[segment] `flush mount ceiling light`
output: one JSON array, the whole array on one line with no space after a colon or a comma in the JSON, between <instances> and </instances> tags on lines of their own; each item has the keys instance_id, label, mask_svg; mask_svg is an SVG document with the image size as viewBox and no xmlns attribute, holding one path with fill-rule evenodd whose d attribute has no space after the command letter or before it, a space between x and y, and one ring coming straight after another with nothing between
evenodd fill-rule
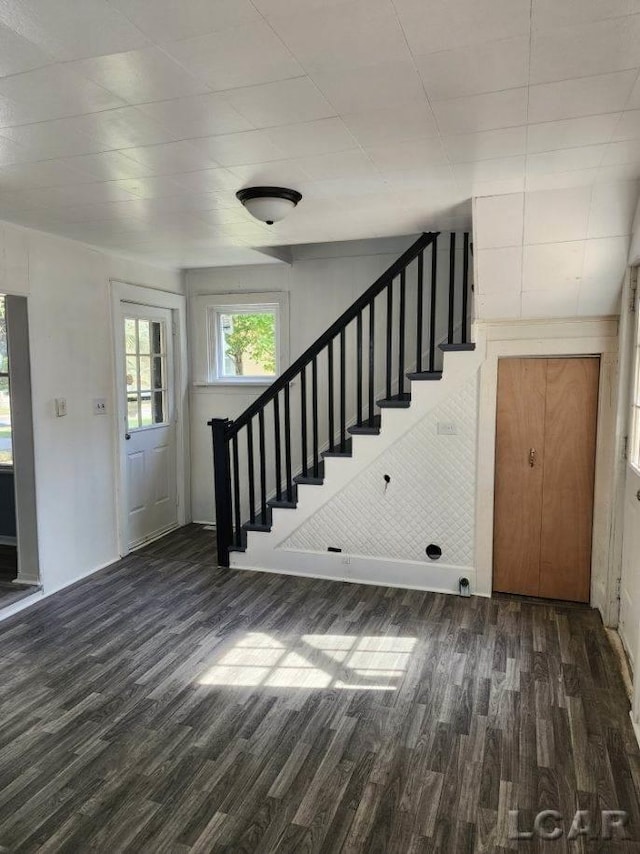
<instances>
[{"instance_id":1,"label":"flush mount ceiling light","mask_svg":"<svg viewBox=\"0 0 640 854\"><path fill-rule=\"evenodd\" d=\"M236 193L236 197L255 218L269 225L282 220L301 201L302 195L298 192L289 188L263 186L242 189Z\"/></svg>"}]
</instances>

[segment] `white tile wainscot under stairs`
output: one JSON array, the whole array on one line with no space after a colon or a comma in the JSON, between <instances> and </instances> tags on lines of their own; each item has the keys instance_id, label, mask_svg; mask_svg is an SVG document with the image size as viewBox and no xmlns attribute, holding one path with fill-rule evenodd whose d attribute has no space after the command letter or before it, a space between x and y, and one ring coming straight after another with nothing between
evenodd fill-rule
<instances>
[{"instance_id":1,"label":"white tile wainscot under stairs","mask_svg":"<svg viewBox=\"0 0 640 854\"><path fill-rule=\"evenodd\" d=\"M299 484L296 509L273 508L271 532L248 531L246 551L230 553L231 567L456 593L461 575L467 577L475 593L473 550L476 470L477 379L484 352L483 343L474 335L476 350L444 353L443 376L439 381L410 381L411 403L408 409L383 408L380 435L353 435L352 457L326 457L323 485ZM378 489L383 492L382 467L391 469L391 496L403 487L392 479L394 466L406 470L413 465L413 481L390 514L394 524L406 526L393 537L404 542L397 550L390 547L391 537L383 548L375 537L376 515L380 513L380 501L371 498L372 470L380 467ZM359 550L327 551L327 546L342 547L339 530L331 530L331 520L335 513L348 514L348 521L354 525L349 537L350 549L359 542ZM457 436L438 435L437 423L451 421L455 412ZM442 546L442 559L432 562L424 552L430 541ZM438 496L441 502L437 514L430 513L429 507ZM407 506L419 498L425 502L423 507ZM331 542L321 541L332 534Z\"/></svg>"}]
</instances>

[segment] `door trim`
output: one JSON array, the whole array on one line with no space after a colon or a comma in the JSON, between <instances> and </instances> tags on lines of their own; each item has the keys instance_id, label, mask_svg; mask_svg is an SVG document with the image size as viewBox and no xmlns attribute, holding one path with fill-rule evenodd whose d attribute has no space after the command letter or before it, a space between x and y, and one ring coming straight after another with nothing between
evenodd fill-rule
<instances>
[{"instance_id":1,"label":"door trim","mask_svg":"<svg viewBox=\"0 0 640 854\"><path fill-rule=\"evenodd\" d=\"M606 625L610 624L616 599L615 568L609 548L614 521L613 508L615 462L621 439L616 433L616 404L618 349L618 318L607 318L476 323L476 348L484 348L485 355L480 374L477 483L476 490L476 549L477 593L491 597L492 588L496 420L498 358L512 356L600 356L600 366L591 571L591 604L599 609Z\"/></svg>"},{"instance_id":2,"label":"door trim","mask_svg":"<svg viewBox=\"0 0 640 854\"><path fill-rule=\"evenodd\" d=\"M178 512L178 526L185 525L190 519L189 419L188 398L186 299L184 295L160 290L147 286L111 279L111 315L114 388L113 425L115 432L116 492L116 507L118 550L121 557L129 554L127 515L125 431L123 427L126 416L124 404L124 364L121 344L122 332L120 325L122 305L127 303L171 310L174 329L174 357L176 429L176 465Z\"/></svg>"}]
</instances>

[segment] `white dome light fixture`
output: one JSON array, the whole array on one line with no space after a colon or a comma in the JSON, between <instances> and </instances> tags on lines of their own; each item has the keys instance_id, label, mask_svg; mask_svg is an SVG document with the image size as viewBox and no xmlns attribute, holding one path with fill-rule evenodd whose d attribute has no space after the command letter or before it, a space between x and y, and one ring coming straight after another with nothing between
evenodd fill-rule
<instances>
[{"instance_id":1,"label":"white dome light fixture","mask_svg":"<svg viewBox=\"0 0 640 854\"><path fill-rule=\"evenodd\" d=\"M299 192L288 188L264 186L262 187L252 187L239 190L236 194L237 199L242 203L252 216L264 223L271 225L284 219L290 211L294 209L303 197Z\"/></svg>"}]
</instances>

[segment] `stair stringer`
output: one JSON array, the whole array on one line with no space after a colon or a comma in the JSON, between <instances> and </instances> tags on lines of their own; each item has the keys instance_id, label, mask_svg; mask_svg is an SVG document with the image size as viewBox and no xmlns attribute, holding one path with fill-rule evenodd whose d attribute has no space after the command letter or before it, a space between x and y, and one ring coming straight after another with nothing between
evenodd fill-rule
<instances>
[{"instance_id":1,"label":"stair stringer","mask_svg":"<svg viewBox=\"0 0 640 854\"><path fill-rule=\"evenodd\" d=\"M379 435L353 435L352 440L352 457L325 457L325 478L322 486L298 485L298 503L295 509L273 508L271 532L248 531L246 550L242 552L231 552L231 568L271 572L303 576L458 593L459 568L366 556L349 555L349 563L345 565L342 553L300 551L282 547L292 534L322 507L339 493L366 468L420 422L436 407L464 386L478 371L485 357L484 342L476 340L475 351L445 352L442 379L436 382L414 381L410 382L411 406L407 409L382 409L381 414L381 429ZM471 588L475 590L475 579L471 570Z\"/></svg>"}]
</instances>

